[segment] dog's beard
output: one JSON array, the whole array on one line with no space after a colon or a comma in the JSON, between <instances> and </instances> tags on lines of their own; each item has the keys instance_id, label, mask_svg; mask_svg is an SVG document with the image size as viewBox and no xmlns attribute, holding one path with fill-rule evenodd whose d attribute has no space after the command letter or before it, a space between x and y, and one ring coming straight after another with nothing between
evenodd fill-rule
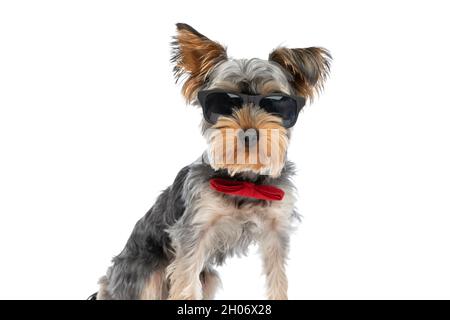
<instances>
[{"instance_id":1,"label":"dog's beard","mask_svg":"<svg viewBox=\"0 0 450 320\"><path fill-rule=\"evenodd\" d=\"M278 177L283 169L289 140L287 129L282 126L280 118L266 112L260 108L252 106L246 106L234 111L231 116L221 116L215 125L206 130L205 134L208 142L208 156L210 165L215 169L226 169L231 176L241 172L251 172L262 175L268 175L274 177Z\"/></svg>"}]
</instances>

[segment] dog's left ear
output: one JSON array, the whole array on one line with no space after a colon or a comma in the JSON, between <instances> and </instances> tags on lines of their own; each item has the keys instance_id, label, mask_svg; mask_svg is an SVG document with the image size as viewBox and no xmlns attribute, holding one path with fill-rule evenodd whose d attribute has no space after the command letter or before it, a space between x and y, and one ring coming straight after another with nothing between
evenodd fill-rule
<instances>
[{"instance_id":1,"label":"dog's left ear","mask_svg":"<svg viewBox=\"0 0 450 320\"><path fill-rule=\"evenodd\" d=\"M172 56L171 61L175 64L174 69L174 74L177 81L182 77L186 75L186 79L182 88L182 92L188 102L195 100L197 92L205 82L208 74L218 63L227 59L226 49L218 43L209 39L205 36L201 34L190 26L182 23L176 24L177 29L177 33L172 44Z\"/></svg>"},{"instance_id":2,"label":"dog's left ear","mask_svg":"<svg viewBox=\"0 0 450 320\"><path fill-rule=\"evenodd\" d=\"M282 47L274 50L269 56L269 61L273 61L277 63L291 75L291 83L298 94L312 100L315 94L320 91L328 75L330 67L330 63L332 58L328 50L318 47L301 48L291 49Z\"/></svg>"}]
</instances>

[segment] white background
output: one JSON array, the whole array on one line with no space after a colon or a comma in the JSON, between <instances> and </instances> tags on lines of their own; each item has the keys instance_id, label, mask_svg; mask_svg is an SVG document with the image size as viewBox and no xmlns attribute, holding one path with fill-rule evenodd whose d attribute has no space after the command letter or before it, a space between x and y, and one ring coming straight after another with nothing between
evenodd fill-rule
<instances>
[{"instance_id":1,"label":"white background","mask_svg":"<svg viewBox=\"0 0 450 320\"><path fill-rule=\"evenodd\" d=\"M122 249L135 223L150 207L161 190L170 184L180 168L196 159L206 146L199 132L200 111L184 104L171 72L169 44L177 22L186 22L211 38L227 45L230 56L267 58L270 51L280 44L294 47L325 46L333 55L332 72L323 94L314 104L305 108L296 127L288 156L298 164L299 210L304 218L293 237L288 272L291 299L340 298L450 298L450 218L449 85L450 57L448 8L446 1L183 1L1 1L0 10L0 298L84 299L97 290L96 280L105 272L111 258ZM216 298L264 298L260 261L254 249L249 257L229 260L220 270L225 285Z\"/></svg>"}]
</instances>

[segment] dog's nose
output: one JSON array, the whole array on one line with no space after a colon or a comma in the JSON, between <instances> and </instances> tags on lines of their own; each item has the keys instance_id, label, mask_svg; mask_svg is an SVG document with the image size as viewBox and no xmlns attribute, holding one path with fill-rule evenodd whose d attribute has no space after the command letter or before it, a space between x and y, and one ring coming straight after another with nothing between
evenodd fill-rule
<instances>
[{"instance_id":1,"label":"dog's nose","mask_svg":"<svg viewBox=\"0 0 450 320\"><path fill-rule=\"evenodd\" d=\"M243 132L240 133L240 137L241 141L243 141L246 147L249 148L253 147L257 144L259 137L259 133L257 129L248 129L247 131Z\"/></svg>"},{"instance_id":2,"label":"dog's nose","mask_svg":"<svg viewBox=\"0 0 450 320\"><path fill-rule=\"evenodd\" d=\"M257 135L253 135L251 136L246 136L245 139L245 143L247 147L252 147L256 144L258 140Z\"/></svg>"}]
</instances>

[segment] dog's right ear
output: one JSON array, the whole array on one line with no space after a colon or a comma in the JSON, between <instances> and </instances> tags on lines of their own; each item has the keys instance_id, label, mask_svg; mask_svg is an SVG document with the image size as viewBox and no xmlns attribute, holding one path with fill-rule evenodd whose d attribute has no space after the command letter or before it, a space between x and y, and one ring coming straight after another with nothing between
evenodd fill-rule
<instances>
[{"instance_id":1,"label":"dog's right ear","mask_svg":"<svg viewBox=\"0 0 450 320\"><path fill-rule=\"evenodd\" d=\"M177 33L172 44L172 55L171 60L175 65L173 71L177 81L184 76L187 76L182 88L182 92L188 103L195 100L197 92L205 82L208 74L218 63L227 59L226 49L220 44L209 39L205 36L201 34L190 26L182 23L176 24L177 29Z\"/></svg>"}]
</instances>

